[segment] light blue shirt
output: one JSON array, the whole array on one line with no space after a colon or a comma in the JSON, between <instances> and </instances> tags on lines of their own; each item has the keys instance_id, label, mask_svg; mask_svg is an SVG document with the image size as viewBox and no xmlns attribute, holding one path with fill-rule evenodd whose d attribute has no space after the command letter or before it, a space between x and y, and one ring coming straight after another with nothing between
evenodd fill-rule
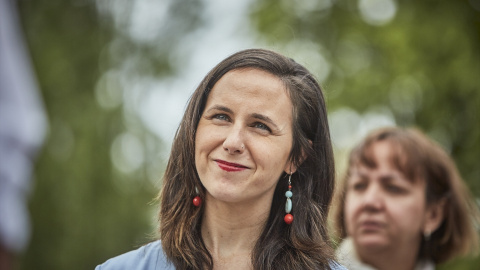
<instances>
[{"instance_id":1,"label":"light blue shirt","mask_svg":"<svg viewBox=\"0 0 480 270\"><path fill-rule=\"evenodd\" d=\"M174 266L168 261L162 249L160 241L155 241L144 246L136 250L131 251L108 260L104 263L96 267L95 270L165 270L175 270ZM347 269L337 263L334 262L330 264L332 270L345 270Z\"/></svg>"},{"instance_id":2,"label":"light blue shirt","mask_svg":"<svg viewBox=\"0 0 480 270\"><path fill-rule=\"evenodd\" d=\"M95 270L152 270L156 269L161 270L165 269L168 270L175 270L175 267L169 262L168 262L166 257L161 246L161 241L156 241L148 244L137 249L123 254L108 260L104 263L96 267Z\"/></svg>"}]
</instances>

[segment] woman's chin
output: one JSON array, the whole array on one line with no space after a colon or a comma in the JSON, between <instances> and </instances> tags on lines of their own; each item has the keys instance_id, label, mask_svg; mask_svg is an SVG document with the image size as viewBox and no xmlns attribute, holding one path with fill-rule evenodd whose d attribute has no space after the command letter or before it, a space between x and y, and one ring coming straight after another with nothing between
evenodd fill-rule
<instances>
[{"instance_id":1,"label":"woman's chin","mask_svg":"<svg viewBox=\"0 0 480 270\"><path fill-rule=\"evenodd\" d=\"M372 251L376 252L384 250L390 245L390 241L383 236L381 235L365 235L358 237L354 240L356 247L357 250Z\"/></svg>"},{"instance_id":2,"label":"woman's chin","mask_svg":"<svg viewBox=\"0 0 480 270\"><path fill-rule=\"evenodd\" d=\"M213 201L225 203L237 203L241 202L242 198L241 197L238 193L233 190L225 189L215 189L208 193L210 193L208 197L209 201Z\"/></svg>"}]
</instances>

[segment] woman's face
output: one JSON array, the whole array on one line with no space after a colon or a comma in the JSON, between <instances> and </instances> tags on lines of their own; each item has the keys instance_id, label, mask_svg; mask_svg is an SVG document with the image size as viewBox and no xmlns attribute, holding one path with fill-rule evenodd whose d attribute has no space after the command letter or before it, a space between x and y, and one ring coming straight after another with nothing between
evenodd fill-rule
<instances>
[{"instance_id":1,"label":"woman's face","mask_svg":"<svg viewBox=\"0 0 480 270\"><path fill-rule=\"evenodd\" d=\"M345 220L348 235L353 238L357 251L361 252L394 250L401 247L414 249L419 247L424 229L431 218L431 214L426 206L425 191L425 182L421 180L413 181L407 180L403 174L390 164L390 144L386 142L377 142L372 145L377 168L369 168L360 164L351 169L351 174L348 179L345 206Z\"/></svg>"},{"instance_id":2,"label":"woman's face","mask_svg":"<svg viewBox=\"0 0 480 270\"><path fill-rule=\"evenodd\" d=\"M207 192L207 199L231 203L248 203L257 205L263 203L267 206L271 203L275 187L283 171L290 171L290 164L288 159L292 145L292 104L285 87L281 80L269 73L256 69L246 69L229 71L215 84L208 97L207 102L196 131L195 152L195 163L201 181Z\"/></svg>"}]
</instances>

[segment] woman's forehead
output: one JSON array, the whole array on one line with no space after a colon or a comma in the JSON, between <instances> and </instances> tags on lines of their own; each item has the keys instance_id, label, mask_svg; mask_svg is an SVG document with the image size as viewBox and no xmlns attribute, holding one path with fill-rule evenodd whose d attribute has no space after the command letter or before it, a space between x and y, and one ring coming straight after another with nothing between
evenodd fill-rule
<instances>
[{"instance_id":1,"label":"woman's forehead","mask_svg":"<svg viewBox=\"0 0 480 270\"><path fill-rule=\"evenodd\" d=\"M401 145L390 140L384 140L382 141L376 141L362 147L353 157L350 165L351 169L356 168L365 167L371 169L375 169L379 166L380 162L386 162L389 166L403 175L409 180L414 181L418 178L418 164L407 155L407 152ZM379 152L379 147L383 148Z\"/></svg>"}]
</instances>

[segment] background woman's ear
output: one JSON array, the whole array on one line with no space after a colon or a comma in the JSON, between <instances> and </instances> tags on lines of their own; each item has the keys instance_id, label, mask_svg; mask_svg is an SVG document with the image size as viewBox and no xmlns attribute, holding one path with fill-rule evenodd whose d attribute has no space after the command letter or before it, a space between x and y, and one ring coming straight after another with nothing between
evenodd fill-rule
<instances>
[{"instance_id":1,"label":"background woman's ear","mask_svg":"<svg viewBox=\"0 0 480 270\"><path fill-rule=\"evenodd\" d=\"M429 235L436 231L441 224L445 217L445 209L446 199L442 199L437 202L433 203L427 207L425 215L425 219L423 229L423 234L425 235Z\"/></svg>"}]
</instances>

